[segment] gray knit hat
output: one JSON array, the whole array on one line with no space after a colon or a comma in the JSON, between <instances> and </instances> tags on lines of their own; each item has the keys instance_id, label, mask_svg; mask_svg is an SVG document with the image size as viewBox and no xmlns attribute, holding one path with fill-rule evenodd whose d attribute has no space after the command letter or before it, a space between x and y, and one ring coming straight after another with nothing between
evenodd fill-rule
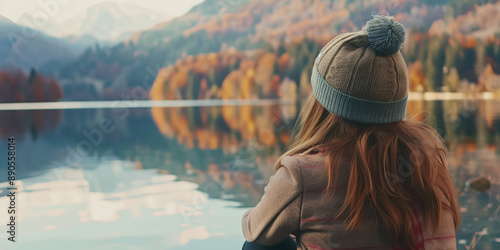
<instances>
[{"instance_id":1,"label":"gray knit hat","mask_svg":"<svg viewBox=\"0 0 500 250\"><path fill-rule=\"evenodd\" d=\"M405 40L405 28L391 16L374 16L361 31L342 34L331 40L320 52L314 64L311 80L313 92L316 98L328 111L348 120L362 123L375 124L386 124L401 121L405 116L408 93L408 74L405 62L399 51Z\"/></svg>"}]
</instances>

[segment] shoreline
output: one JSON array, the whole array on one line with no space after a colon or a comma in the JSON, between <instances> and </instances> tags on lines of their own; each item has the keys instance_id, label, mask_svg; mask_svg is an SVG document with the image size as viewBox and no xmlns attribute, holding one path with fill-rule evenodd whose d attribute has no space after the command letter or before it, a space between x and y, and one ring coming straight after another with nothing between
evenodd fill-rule
<instances>
[{"instance_id":1,"label":"shoreline","mask_svg":"<svg viewBox=\"0 0 500 250\"><path fill-rule=\"evenodd\" d=\"M0 103L0 111L27 110L55 110L78 109L126 109L130 108L177 107L191 107L214 106L252 106L275 105L281 105L290 104L291 101L286 99L254 99L240 100L236 99L232 100L210 99L208 100L125 100L103 101L71 101L49 102L35 102L13 103ZM449 92L409 92L408 101L417 101L421 100L425 101L452 100L500 100L500 96L495 96L494 92L485 92L472 94Z\"/></svg>"},{"instance_id":2,"label":"shoreline","mask_svg":"<svg viewBox=\"0 0 500 250\"><path fill-rule=\"evenodd\" d=\"M459 100L470 99L475 100L473 99L482 100L492 100L496 99L500 100L500 96L496 97L494 92L469 93L455 92L410 92L409 95L408 100L424 100L428 101L445 100Z\"/></svg>"}]
</instances>

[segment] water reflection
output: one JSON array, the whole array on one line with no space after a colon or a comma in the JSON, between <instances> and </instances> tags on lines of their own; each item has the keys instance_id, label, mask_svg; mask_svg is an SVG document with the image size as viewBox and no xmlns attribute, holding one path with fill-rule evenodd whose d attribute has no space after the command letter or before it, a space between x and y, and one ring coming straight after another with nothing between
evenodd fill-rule
<instances>
[{"instance_id":1,"label":"water reflection","mask_svg":"<svg viewBox=\"0 0 500 250\"><path fill-rule=\"evenodd\" d=\"M58 126L50 127L36 137L24 136L19 143L20 153L30 157L21 157L23 168L19 170L23 190L20 194L21 214L19 234L27 241L16 246L52 246L55 240L74 249L75 241L80 241L83 249L105 246L114 249L141 247L187 249L225 244L230 249L239 249L242 238L239 219L246 208L258 202L272 173L272 166L290 138L300 103L287 105L200 107L133 109L92 109L56 111L63 114ZM460 250L476 239L476 249L495 249L500 247L500 225L498 215L500 208L500 100L456 100L436 101L414 100L408 103L408 114L417 120L426 122L436 128L444 138L449 149L449 168L461 191L460 201L463 220L457 239ZM103 121L107 121L109 131L101 130ZM0 206L4 206L6 198L0 197ZM83 144L91 146L85 150Z\"/></svg>"},{"instance_id":2,"label":"water reflection","mask_svg":"<svg viewBox=\"0 0 500 250\"><path fill-rule=\"evenodd\" d=\"M59 179L55 169L39 176L18 181L19 224L18 236L19 240L15 245L15 249L31 249L35 246L39 249L94 249L94 247L107 247L113 249L122 249L126 237L133 239L127 243L128 247L155 249L162 248L174 248L184 245L191 246L193 240L205 239L216 236L238 238L239 234L235 229L240 226L222 226L232 220L239 220L244 210L235 208L237 203L219 200L215 201L209 200L205 193L198 191L198 184L179 180L173 175L158 174L156 170L137 170L134 163L116 159L102 158L98 161L85 161L85 164L94 164L98 166L91 170L83 168L77 169L66 168ZM7 197L0 197L0 206L7 207ZM0 219L6 221L6 214L2 212ZM82 245L74 245L76 241L82 241ZM84 238L91 241L83 243ZM233 244L239 245L238 239Z\"/></svg>"},{"instance_id":3,"label":"water reflection","mask_svg":"<svg viewBox=\"0 0 500 250\"><path fill-rule=\"evenodd\" d=\"M30 135L32 139L36 139L38 135L52 129L56 128L61 119L61 110L18 110L16 111L6 111L0 112L0 120L2 121L0 124L0 136L4 138L8 136L14 136L23 137L26 135Z\"/></svg>"},{"instance_id":4,"label":"water reflection","mask_svg":"<svg viewBox=\"0 0 500 250\"><path fill-rule=\"evenodd\" d=\"M157 107L152 109L152 115L160 133L176 142L189 150L184 154L194 154L193 157L187 157L185 162L177 162L172 164L171 154L167 154L165 159L166 167L180 177L201 184L200 189L208 194L213 198L220 198L240 201L243 206L254 206L260 198L266 182L272 174L272 165L284 148L290 137L297 113L297 103L286 105L244 106L168 108ZM184 166L175 168L169 165ZM179 161L177 154L174 160Z\"/></svg>"}]
</instances>

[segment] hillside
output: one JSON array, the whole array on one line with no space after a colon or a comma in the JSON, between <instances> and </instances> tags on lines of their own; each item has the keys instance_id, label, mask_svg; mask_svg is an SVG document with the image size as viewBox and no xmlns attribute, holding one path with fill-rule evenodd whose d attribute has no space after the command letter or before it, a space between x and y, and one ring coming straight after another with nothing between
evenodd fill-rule
<instances>
[{"instance_id":1,"label":"hillside","mask_svg":"<svg viewBox=\"0 0 500 250\"><path fill-rule=\"evenodd\" d=\"M75 57L76 53L71 49L69 44L52 37L46 35L40 32L28 33L32 31L16 24L4 17L0 17L0 33L6 35L0 36L0 68L7 66L21 67L22 68L28 70L32 68L38 68L51 61L69 60Z\"/></svg>"},{"instance_id":2,"label":"hillside","mask_svg":"<svg viewBox=\"0 0 500 250\"><path fill-rule=\"evenodd\" d=\"M156 69L172 65L174 72L186 60L197 60L199 55L215 53L220 57L230 47L242 54L259 49L275 55L276 58L285 53L289 54L291 58L290 68L279 74L280 82L287 78L299 83L302 72L310 68L312 62L309 58L316 53L318 49L337 34L361 29L372 14L394 14L395 18L408 28L408 38L403 53L411 70L412 91L438 91L442 90L461 91L472 87L478 91L489 90L481 81L487 65L492 67L494 76L499 73L497 65L500 61L496 47L499 35L494 31L486 31L494 23L496 12L492 11L500 5L497 1L471 0L442 1L438 2L410 0L397 1L367 0L363 1L353 0L328 1L314 0L278 0L220 1L208 0L193 8L184 16L157 25L153 28L136 33L126 42L110 48L95 48L89 49L73 63L65 66L56 75L66 82L85 78L91 85L93 80L104 83L104 90L113 89L114 93L106 98L119 98L119 92L141 85L149 88L153 82L148 68ZM454 29L450 32L439 29L442 22L446 28L462 24L465 20L474 27L468 30ZM233 66L220 71L225 72L215 84L219 86L239 66ZM190 84L196 85L191 89L200 89L202 79L192 74L188 74ZM175 90L180 93L176 98L197 98L197 94L186 95L180 90ZM302 44L309 49L298 53L296 46ZM193 70L190 65L186 71ZM270 82L261 84L265 87ZM265 97L259 94L255 97Z\"/></svg>"}]
</instances>

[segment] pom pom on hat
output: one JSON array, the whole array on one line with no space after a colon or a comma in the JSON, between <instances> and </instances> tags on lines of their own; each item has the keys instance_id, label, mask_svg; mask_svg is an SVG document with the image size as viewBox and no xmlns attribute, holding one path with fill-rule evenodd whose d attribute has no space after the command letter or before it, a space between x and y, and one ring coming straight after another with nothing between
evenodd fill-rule
<instances>
[{"instance_id":1,"label":"pom pom on hat","mask_svg":"<svg viewBox=\"0 0 500 250\"><path fill-rule=\"evenodd\" d=\"M407 66L403 57L399 52L405 40L406 33L404 27L389 16L374 16L364 27L361 31L341 34L332 39L321 51L314 64L311 77L312 92L316 100L327 110L331 113L350 121L365 124L386 124L395 123L405 119L408 96L409 83Z\"/></svg>"},{"instance_id":2,"label":"pom pom on hat","mask_svg":"<svg viewBox=\"0 0 500 250\"><path fill-rule=\"evenodd\" d=\"M376 52L378 54L384 56L388 56L397 53L402 47L405 40L406 32L404 26L400 23L394 20L395 19L391 16L375 15L373 19L367 22L366 26L364 28L368 34L368 39L371 46Z\"/></svg>"}]
</instances>

